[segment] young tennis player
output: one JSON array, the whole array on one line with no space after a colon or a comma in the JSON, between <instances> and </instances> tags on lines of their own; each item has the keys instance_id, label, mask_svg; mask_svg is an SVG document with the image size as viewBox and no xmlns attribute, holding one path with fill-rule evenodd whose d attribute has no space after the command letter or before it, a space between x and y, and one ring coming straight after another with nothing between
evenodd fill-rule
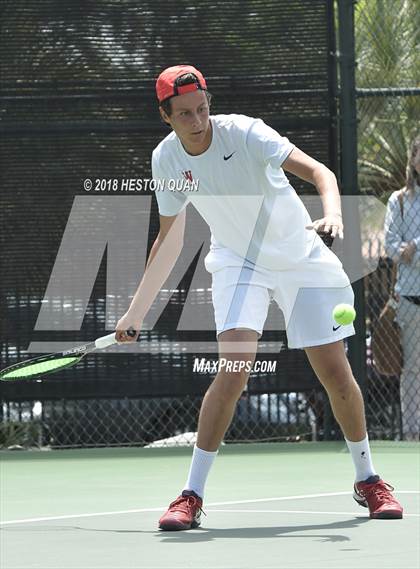
<instances>
[{"instance_id":1,"label":"young tennis player","mask_svg":"<svg viewBox=\"0 0 420 569\"><path fill-rule=\"evenodd\" d=\"M339 260L322 242L316 231L329 232L332 237L344 235L337 179L328 168L307 155L260 120L241 115L209 115L211 97L202 74L192 66L182 65L165 69L157 80L156 89L161 117L173 130L155 149L152 158L153 177L164 180L198 181L198 191L171 191L168 187L156 193L160 217L160 231L151 251L145 273L128 311L116 325L116 335L119 342L133 341L125 331L131 328L139 332L145 315L171 271L182 248L186 206L190 201L210 227L212 235L211 247L205 261L207 270L212 273L212 292L220 356L232 362L232 371L220 370L204 397L198 423L198 435L187 480L182 492L158 522L162 530L182 530L199 526L206 480L224 435L232 419L236 404L247 383L249 374L245 369L234 371L233 363L239 361L253 362L271 298L275 300L284 313L289 348L304 348L317 376L327 391L334 415L341 427L355 467L354 499L362 506L368 507L372 518L401 518L403 509L390 492L394 489L377 475L372 462L365 422L364 403L346 356L343 339L355 333L352 325L337 326L332 317L333 306L343 302L353 304L352 288ZM313 222L284 173L289 172L315 185L321 197L325 217Z\"/></svg>"}]
</instances>

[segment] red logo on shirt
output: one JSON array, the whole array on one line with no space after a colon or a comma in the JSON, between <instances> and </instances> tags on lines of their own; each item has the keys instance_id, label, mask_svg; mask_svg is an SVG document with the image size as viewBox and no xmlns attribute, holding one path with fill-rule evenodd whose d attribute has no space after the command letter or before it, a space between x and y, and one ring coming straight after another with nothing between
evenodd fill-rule
<instances>
[{"instance_id":1,"label":"red logo on shirt","mask_svg":"<svg viewBox=\"0 0 420 569\"><path fill-rule=\"evenodd\" d=\"M185 179L191 182L193 181L192 173L190 169L189 171L183 171L182 173Z\"/></svg>"}]
</instances>

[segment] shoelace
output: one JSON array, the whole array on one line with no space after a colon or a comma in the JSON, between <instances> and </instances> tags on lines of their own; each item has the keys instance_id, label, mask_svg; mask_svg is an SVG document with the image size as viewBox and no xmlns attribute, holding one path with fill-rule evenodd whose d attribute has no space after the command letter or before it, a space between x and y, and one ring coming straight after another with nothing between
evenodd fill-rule
<instances>
[{"instance_id":1,"label":"shoelace","mask_svg":"<svg viewBox=\"0 0 420 569\"><path fill-rule=\"evenodd\" d=\"M385 498L389 497L389 492L394 490L394 487L387 483L382 481L372 485L372 488L367 488L362 490L362 494L366 497L369 497L370 495L374 495L378 498Z\"/></svg>"},{"instance_id":2,"label":"shoelace","mask_svg":"<svg viewBox=\"0 0 420 569\"><path fill-rule=\"evenodd\" d=\"M206 517L206 514L199 504L198 499L193 496L181 496L169 505L171 508L178 505L177 509L189 514L189 510L197 506L201 513L203 513Z\"/></svg>"}]
</instances>

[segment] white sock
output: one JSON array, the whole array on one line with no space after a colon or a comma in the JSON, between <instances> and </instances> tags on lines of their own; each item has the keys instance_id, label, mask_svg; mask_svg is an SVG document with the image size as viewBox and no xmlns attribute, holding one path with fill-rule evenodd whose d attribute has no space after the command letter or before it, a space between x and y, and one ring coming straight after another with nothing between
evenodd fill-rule
<instances>
[{"instance_id":1,"label":"white sock","mask_svg":"<svg viewBox=\"0 0 420 569\"><path fill-rule=\"evenodd\" d=\"M187 481L184 487L184 490L192 490L203 499L204 493L204 488L208 474L217 455L218 451L211 452L202 450L195 445L194 448L192 460Z\"/></svg>"},{"instance_id":2,"label":"white sock","mask_svg":"<svg viewBox=\"0 0 420 569\"><path fill-rule=\"evenodd\" d=\"M351 454L356 472L356 482L364 481L371 476L377 475L373 465L369 445L368 436L366 435L365 439L357 442L353 442L346 439L347 446Z\"/></svg>"}]
</instances>

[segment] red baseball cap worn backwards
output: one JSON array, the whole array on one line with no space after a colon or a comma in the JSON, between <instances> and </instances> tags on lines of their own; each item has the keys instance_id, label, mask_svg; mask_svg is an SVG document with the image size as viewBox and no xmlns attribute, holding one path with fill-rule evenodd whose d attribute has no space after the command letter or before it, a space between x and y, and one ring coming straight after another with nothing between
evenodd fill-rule
<instances>
[{"instance_id":1,"label":"red baseball cap worn backwards","mask_svg":"<svg viewBox=\"0 0 420 569\"><path fill-rule=\"evenodd\" d=\"M166 68L159 76L156 82L156 92L159 103L170 97L201 89L202 90L208 89L207 88L206 82L201 72L192 66L190 65L180 65ZM197 78L197 83L194 83L176 87L175 82L177 78L188 73L193 73Z\"/></svg>"}]
</instances>

